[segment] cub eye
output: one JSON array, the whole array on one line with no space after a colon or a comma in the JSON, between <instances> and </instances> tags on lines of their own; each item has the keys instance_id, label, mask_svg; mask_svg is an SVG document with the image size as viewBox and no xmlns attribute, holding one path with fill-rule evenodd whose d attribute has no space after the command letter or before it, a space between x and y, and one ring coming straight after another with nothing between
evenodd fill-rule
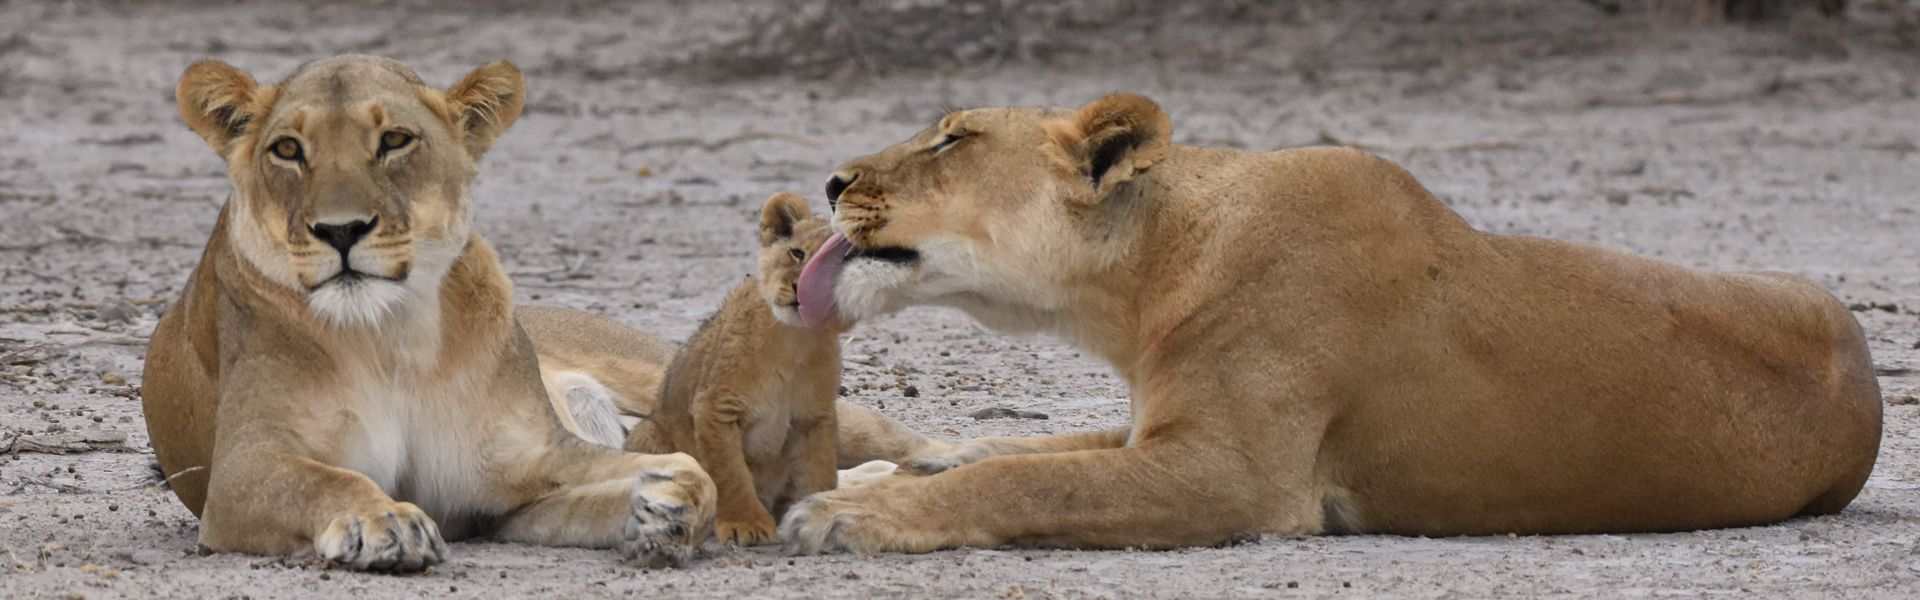
<instances>
[{"instance_id":1,"label":"cub eye","mask_svg":"<svg viewBox=\"0 0 1920 600\"><path fill-rule=\"evenodd\" d=\"M383 156L391 151L404 148L414 141L414 136L408 133L396 130L383 133L380 139L380 147L378 153Z\"/></svg>"},{"instance_id":2,"label":"cub eye","mask_svg":"<svg viewBox=\"0 0 1920 600\"><path fill-rule=\"evenodd\" d=\"M791 258L797 261L803 260L807 257L805 251L797 248L793 249L790 249L789 254Z\"/></svg>"},{"instance_id":3,"label":"cub eye","mask_svg":"<svg viewBox=\"0 0 1920 600\"><path fill-rule=\"evenodd\" d=\"M936 153L943 151L958 141L970 135L968 132L954 132L945 134L942 139L933 146L930 151Z\"/></svg>"},{"instance_id":4,"label":"cub eye","mask_svg":"<svg viewBox=\"0 0 1920 600\"><path fill-rule=\"evenodd\" d=\"M270 149L273 155L284 160L298 162L304 161L304 153L301 144L295 139L288 137L284 137L273 143Z\"/></svg>"}]
</instances>

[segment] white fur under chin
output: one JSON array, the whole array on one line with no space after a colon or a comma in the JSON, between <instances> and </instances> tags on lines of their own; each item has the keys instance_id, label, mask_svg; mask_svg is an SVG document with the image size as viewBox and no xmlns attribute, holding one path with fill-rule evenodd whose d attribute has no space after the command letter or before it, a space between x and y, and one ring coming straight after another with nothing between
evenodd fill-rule
<instances>
[{"instance_id":1,"label":"white fur under chin","mask_svg":"<svg viewBox=\"0 0 1920 600\"><path fill-rule=\"evenodd\" d=\"M903 308L907 303L903 293L913 283L914 271L912 267L878 260L856 259L845 262L834 284L834 299L836 310L843 319L854 322L882 315Z\"/></svg>"},{"instance_id":2,"label":"white fur under chin","mask_svg":"<svg viewBox=\"0 0 1920 600\"><path fill-rule=\"evenodd\" d=\"M962 242L932 242L919 247L920 260L912 266L871 259L856 259L846 262L835 283L835 303L841 316L854 322L918 305L945 306L960 309L988 328L1007 333L1025 333L1053 330L1058 324L1056 314L1065 304L1065 295L1047 282L1057 279L1056 266L1045 259L1012 261L1008 264L988 264ZM1050 250L1046 252L1014 252L1014 256L1062 256Z\"/></svg>"},{"instance_id":3,"label":"white fur under chin","mask_svg":"<svg viewBox=\"0 0 1920 600\"><path fill-rule=\"evenodd\" d=\"M770 309L773 317L779 322L790 327L800 328L804 328L805 326L797 310L791 307L785 306L770 305Z\"/></svg>"},{"instance_id":4,"label":"white fur under chin","mask_svg":"<svg viewBox=\"0 0 1920 600\"><path fill-rule=\"evenodd\" d=\"M360 278L347 280L336 280L310 292L308 302L313 312L334 327L377 326L397 312L416 295L402 283L379 279Z\"/></svg>"}]
</instances>

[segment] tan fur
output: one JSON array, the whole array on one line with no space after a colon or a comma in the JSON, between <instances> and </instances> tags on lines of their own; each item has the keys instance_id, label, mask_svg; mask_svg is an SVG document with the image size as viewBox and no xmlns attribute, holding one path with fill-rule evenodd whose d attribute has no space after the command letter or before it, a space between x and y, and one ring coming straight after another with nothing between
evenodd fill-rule
<instances>
[{"instance_id":1,"label":"tan fur","mask_svg":"<svg viewBox=\"0 0 1920 600\"><path fill-rule=\"evenodd\" d=\"M235 68L209 60L193 65L182 78L177 92L183 119L225 158L235 188L185 289L155 330L146 364L143 402L155 452L181 501L201 519L200 542L213 550L269 554L310 553L360 569L418 570L445 559L445 538L481 535L539 544L614 547L649 563L680 561L709 533L714 504L712 484L690 456L632 454L588 443L567 432L543 386L533 344L514 318L511 284L486 241L472 230L467 192L480 154L518 116L525 93L519 72L504 61L481 67L445 92L428 87L406 67L384 58L349 56L309 63L279 85L261 86ZM566 338L563 314L533 312L529 321L545 323L555 358L587 363L596 344L622 352L659 352L642 344ZM363 224L366 235L340 249L321 240L320 225ZM305 150L296 161L277 156L290 138ZM383 140L409 137L412 143L388 148Z\"/></svg>"},{"instance_id":2,"label":"tan fur","mask_svg":"<svg viewBox=\"0 0 1920 600\"><path fill-rule=\"evenodd\" d=\"M834 291L843 316L861 319L917 303L953 306L998 329L1054 332L1110 362L1132 391L1132 425L1125 434L1056 440L1059 452L990 458L927 477L902 477L814 496L788 512L781 533L797 551L912 551L1022 543L1094 548L1204 546L1251 534L1386 533L1416 535L1667 531L1751 525L1839 511L1859 492L1876 459L1881 421L1879 393L1860 328L1845 307L1809 281L1781 274L1712 274L1593 247L1475 231L1396 165L1357 150L1315 147L1261 154L1172 145L1165 115L1146 98L1117 94L1076 110L983 109L960 112L901 145L849 162L839 173L836 224L859 248L899 247L920 253L910 267L849 259Z\"/></svg>"},{"instance_id":3,"label":"tan fur","mask_svg":"<svg viewBox=\"0 0 1920 600\"><path fill-rule=\"evenodd\" d=\"M840 323L816 332L799 325L793 286L808 256L824 242L830 231L826 222L810 214L803 198L786 192L769 198L762 211L759 273L738 285L677 356L668 371L664 391L653 415L629 435L627 450L652 453L688 452L711 474L718 491L717 537L749 546L774 541L777 525L770 511L782 510L793 500L835 487L837 457L835 403L841 370L838 336L846 327Z\"/></svg>"}]
</instances>

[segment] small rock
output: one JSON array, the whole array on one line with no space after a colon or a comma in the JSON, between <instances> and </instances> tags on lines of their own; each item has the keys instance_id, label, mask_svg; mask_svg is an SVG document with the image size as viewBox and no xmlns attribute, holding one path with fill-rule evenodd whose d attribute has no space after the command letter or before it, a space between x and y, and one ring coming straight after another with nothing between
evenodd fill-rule
<instances>
[{"instance_id":1,"label":"small rock","mask_svg":"<svg viewBox=\"0 0 1920 600\"><path fill-rule=\"evenodd\" d=\"M116 372L109 371L101 374L100 379L103 384L116 386L123 385L127 383L124 376Z\"/></svg>"},{"instance_id":2,"label":"small rock","mask_svg":"<svg viewBox=\"0 0 1920 600\"><path fill-rule=\"evenodd\" d=\"M846 361L858 364L869 365L873 365L877 364L877 360L873 355L859 354L850 354L845 357Z\"/></svg>"},{"instance_id":3,"label":"small rock","mask_svg":"<svg viewBox=\"0 0 1920 600\"><path fill-rule=\"evenodd\" d=\"M101 308L98 314L100 320L112 323L130 323L138 317L139 313L138 309L130 303L125 301L116 301Z\"/></svg>"},{"instance_id":4,"label":"small rock","mask_svg":"<svg viewBox=\"0 0 1920 600\"><path fill-rule=\"evenodd\" d=\"M138 565L155 565L169 562L175 557L173 553L155 549L143 549L125 552L121 557Z\"/></svg>"},{"instance_id":5,"label":"small rock","mask_svg":"<svg viewBox=\"0 0 1920 600\"><path fill-rule=\"evenodd\" d=\"M914 398L920 396L920 391L915 385L907 385L903 392L904 397Z\"/></svg>"},{"instance_id":6,"label":"small rock","mask_svg":"<svg viewBox=\"0 0 1920 600\"><path fill-rule=\"evenodd\" d=\"M1823 541L1828 539L1831 531L1831 526L1824 523L1810 523L1799 528L1799 540L1804 541L1819 540Z\"/></svg>"},{"instance_id":7,"label":"small rock","mask_svg":"<svg viewBox=\"0 0 1920 600\"><path fill-rule=\"evenodd\" d=\"M1044 420L1050 419L1049 415L1037 412L1021 411L1003 407L993 407L979 410L970 414L973 419L980 420L1002 418L1014 418Z\"/></svg>"}]
</instances>

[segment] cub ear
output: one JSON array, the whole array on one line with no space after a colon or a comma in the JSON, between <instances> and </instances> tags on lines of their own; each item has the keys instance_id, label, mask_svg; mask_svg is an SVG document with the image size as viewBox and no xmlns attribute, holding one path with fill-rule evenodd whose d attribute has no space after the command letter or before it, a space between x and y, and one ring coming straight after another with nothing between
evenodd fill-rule
<instances>
[{"instance_id":1,"label":"cub ear","mask_svg":"<svg viewBox=\"0 0 1920 600\"><path fill-rule=\"evenodd\" d=\"M257 100L268 97L254 79L241 70L216 60L206 59L193 64L183 74L177 85L176 98L181 116L188 126L209 143L218 154L225 158L233 140L243 136L265 107L259 106Z\"/></svg>"},{"instance_id":2,"label":"cub ear","mask_svg":"<svg viewBox=\"0 0 1920 600\"><path fill-rule=\"evenodd\" d=\"M524 80L520 71L508 61L499 61L477 68L446 91L454 127L462 132L465 147L471 157L477 161L493 143L520 115L524 106Z\"/></svg>"},{"instance_id":3,"label":"cub ear","mask_svg":"<svg viewBox=\"0 0 1920 600\"><path fill-rule=\"evenodd\" d=\"M810 209L805 199L800 195L789 192L780 192L770 197L763 206L761 213L760 238L763 247L792 235L795 225L811 215Z\"/></svg>"},{"instance_id":4,"label":"cub ear","mask_svg":"<svg viewBox=\"0 0 1920 600\"><path fill-rule=\"evenodd\" d=\"M1151 151L1170 145L1171 123L1165 112L1152 100L1136 94L1116 93L1101 98L1080 108L1071 119L1049 128L1050 134L1068 153L1087 177L1097 197L1106 195L1114 185L1129 179L1138 168L1144 168L1145 164L1135 165L1140 160L1150 160Z\"/></svg>"}]
</instances>

